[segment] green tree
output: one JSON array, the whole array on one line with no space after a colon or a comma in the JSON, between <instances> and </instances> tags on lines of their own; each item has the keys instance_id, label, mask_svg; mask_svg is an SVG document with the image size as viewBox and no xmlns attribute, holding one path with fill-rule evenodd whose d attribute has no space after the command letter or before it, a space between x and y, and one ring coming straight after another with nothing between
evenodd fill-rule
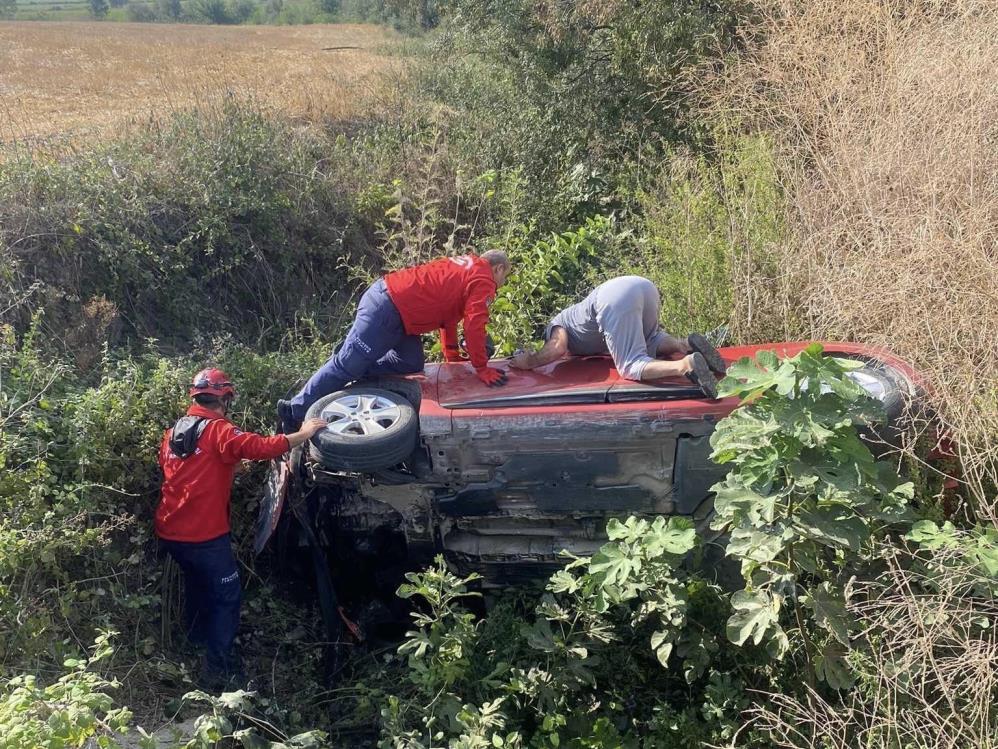
<instances>
[{"instance_id":1,"label":"green tree","mask_svg":"<svg viewBox=\"0 0 998 749\"><path fill-rule=\"evenodd\" d=\"M183 11L182 7L181 0L157 0L157 15L161 18L173 20L178 20L181 16Z\"/></svg>"},{"instance_id":2,"label":"green tree","mask_svg":"<svg viewBox=\"0 0 998 749\"><path fill-rule=\"evenodd\" d=\"M409 27L426 30L436 27L440 21L443 3L436 0L386 0L384 6L386 14L394 17Z\"/></svg>"},{"instance_id":3,"label":"green tree","mask_svg":"<svg viewBox=\"0 0 998 749\"><path fill-rule=\"evenodd\" d=\"M193 13L196 18L205 22L213 24L229 24L233 22L230 12L225 0L194 0L190 6Z\"/></svg>"},{"instance_id":4,"label":"green tree","mask_svg":"<svg viewBox=\"0 0 998 749\"><path fill-rule=\"evenodd\" d=\"M15 16L17 9L17 0L0 0L0 18L12 18Z\"/></svg>"},{"instance_id":5,"label":"green tree","mask_svg":"<svg viewBox=\"0 0 998 749\"><path fill-rule=\"evenodd\" d=\"M90 11L94 18L101 19L105 18L109 10L108 0L89 0Z\"/></svg>"}]
</instances>

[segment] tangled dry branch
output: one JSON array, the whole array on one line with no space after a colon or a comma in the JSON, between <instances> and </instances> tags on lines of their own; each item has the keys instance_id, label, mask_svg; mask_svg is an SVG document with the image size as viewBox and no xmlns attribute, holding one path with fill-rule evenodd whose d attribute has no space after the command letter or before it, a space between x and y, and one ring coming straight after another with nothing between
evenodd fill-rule
<instances>
[{"instance_id":1,"label":"tangled dry branch","mask_svg":"<svg viewBox=\"0 0 998 749\"><path fill-rule=\"evenodd\" d=\"M998 637L992 624L998 620L998 606L992 596L974 589L983 579L954 552L935 551L930 567L908 566L897 548L885 551L887 570L878 580L856 590L850 608L865 626L854 660L861 686L846 705L830 702L812 689L804 701L787 694L767 694L768 705L755 710L755 723L770 732L777 747L820 749L876 746L921 749L992 749L998 745L996 702L998 695Z\"/></svg>"},{"instance_id":2,"label":"tangled dry branch","mask_svg":"<svg viewBox=\"0 0 998 749\"><path fill-rule=\"evenodd\" d=\"M998 55L998 6L985 0L957 2L933 0L772 0L761 24L758 46L736 65L726 87L723 105L774 138L782 171L790 237L777 251L781 273L771 280L770 315L779 321L756 322L806 337L854 339L887 346L917 364L929 377L938 413L958 441L964 479L978 517L998 523L998 261Z\"/></svg>"}]
</instances>

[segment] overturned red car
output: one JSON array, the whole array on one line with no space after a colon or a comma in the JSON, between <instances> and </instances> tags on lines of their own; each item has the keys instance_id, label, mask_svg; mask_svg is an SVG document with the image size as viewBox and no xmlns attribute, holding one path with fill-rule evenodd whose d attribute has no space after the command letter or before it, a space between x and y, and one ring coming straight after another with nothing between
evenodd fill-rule
<instances>
[{"instance_id":1,"label":"overturned red car","mask_svg":"<svg viewBox=\"0 0 998 749\"><path fill-rule=\"evenodd\" d=\"M632 515L685 515L706 530L712 510L711 486L727 472L710 461L709 438L717 423L739 405L734 398L709 400L685 378L636 383L620 378L608 356L567 358L533 371L510 370L505 388L486 388L465 363L428 365L425 374L360 382L316 401L307 415L325 417L330 426L272 467L260 512L256 542L258 552L270 543L280 555L301 546L310 553L321 597L391 595L403 572L419 568L440 552L462 572L479 572L485 586L503 586L542 577L561 564L560 551L589 556L604 542L608 518ZM891 442L906 408L919 397L918 378L909 366L885 351L855 344L825 343L825 355L861 360L865 366L849 374L872 396L882 401L887 419L873 430L884 441ZM799 353L808 343L780 343L719 349L728 364L766 349L786 357ZM326 600L323 613L332 617L333 602ZM505 360L490 364L508 371Z\"/></svg>"}]
</instances>

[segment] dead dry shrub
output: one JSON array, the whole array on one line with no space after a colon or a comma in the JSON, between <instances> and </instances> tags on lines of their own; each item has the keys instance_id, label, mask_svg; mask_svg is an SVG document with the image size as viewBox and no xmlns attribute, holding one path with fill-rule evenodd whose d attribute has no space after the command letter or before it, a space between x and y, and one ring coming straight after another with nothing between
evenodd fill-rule
<instances>
[{"instance_id":1,"label":"dead dry shrub","mask_svg":"<svg viewBox=\"0 0 998 749\"><path fill-rule=\"evenodd\" d=\"M850 747L874 747L916 749L992 749L998 745L998 639L993 623L998 619L998 609L988 580L952 550L935 552L928 566L909 566L899 549L884 549L888 569L877 581L856 587L849 608L863 625L864 654L854 653L852 661L860 676L860 684L845 704L827 700L812 689L803 701L789 694L769 694L765 705L754 710L754 727L769 732L774 746L802 749L836 749Z\"/></svg>"},{"instance_id":2,"label":"dead dry shrub","mask_svg":"<svg viewBox=\"0 0 998 749\"><path fill-rule=\"evenodd\" d=\"M998 274L998 30L998 5L991 1L888 0L771 0L754 29L755 47L734 65L724 87L722 108L774 139L787 203L788 241L780 248L782 276L771 283L771 315L787 332L804 337L853 339L886 346L912 361L928 375L939 415L957 439L964 476L979 517L998 522ZM775 321L758 319L752 326L772 329Z\"/></svg>"}]
</instances>

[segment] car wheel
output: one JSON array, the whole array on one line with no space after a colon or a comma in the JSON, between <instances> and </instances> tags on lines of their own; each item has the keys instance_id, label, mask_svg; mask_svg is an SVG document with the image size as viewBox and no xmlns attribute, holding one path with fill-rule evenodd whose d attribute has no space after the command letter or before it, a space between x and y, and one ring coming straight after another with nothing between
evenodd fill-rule
<instances>
[{"instance_id":1,"label":"car wheel","mask_svg":"<svg viewBox=\"0 0 998 749\"><path fill-rule=\"evenodd\" d=\"M860 433L876 457L882 457L901 446L908 422L909 410L914 393L913 387L907 378L891 366L876 360L864 359L862 368L850 372L848 376L874 398L880 402L883 408L884 421L860 428Z\"/></svg>"},{"instance_id":2,"label":"car wheel","mask_svg":"<svg viewBox=\"0 0 998 749\"><path fill-rule=\"evenodd\" d=\"M393 467L409 456L417 448L418 422L416 411L412 404L400 394L379 388L355 386L334 393L317 400L307 412L306 418L321 417L330 424L314 436L310 442L310 455L328 469L369 472Z\"/></svg>"},{"instance_id":3,"label":"car wheel","mask_svg":"<svg viewBox=\"0 0 998 749\"><path fill-rule=\"evenodd\" d=\"M889 423L894 423L904 415L910 396L909 382L898 372L891 367L878 362L867 362L862 368L849 373L849 377L859 385L870 395L880 401L884 408L886 419Z\"/></svg>"}]
</instances>

